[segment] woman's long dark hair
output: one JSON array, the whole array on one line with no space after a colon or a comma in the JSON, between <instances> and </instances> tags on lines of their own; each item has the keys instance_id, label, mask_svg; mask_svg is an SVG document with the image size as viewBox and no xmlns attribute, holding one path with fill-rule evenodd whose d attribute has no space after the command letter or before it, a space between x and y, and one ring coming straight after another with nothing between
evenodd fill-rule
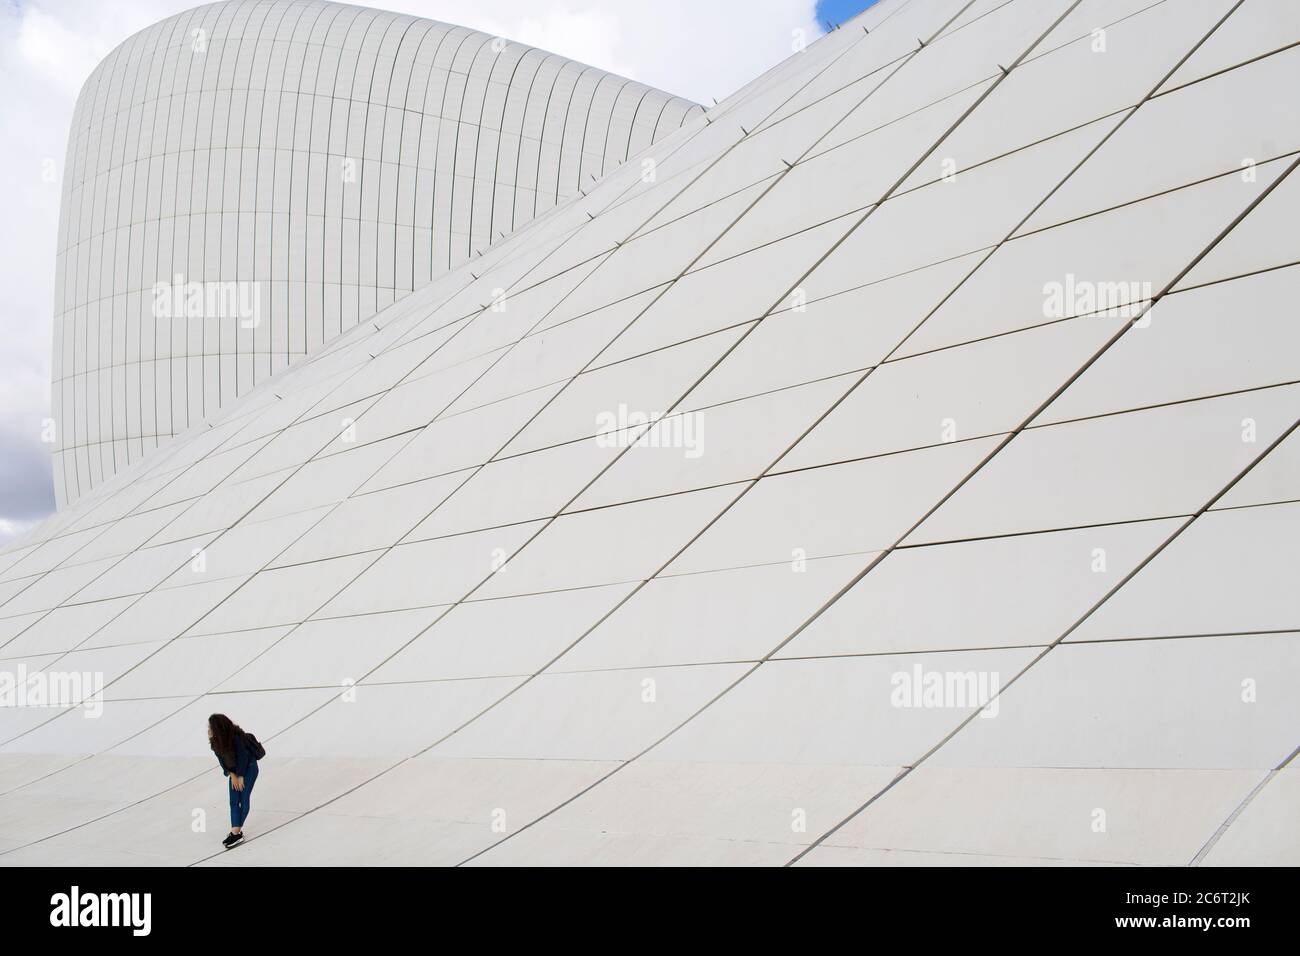
<instances>
[{"instance_id":1,"label":"woman's long dark hair","mask_svg":"<svg viewBox=\"0 0 1300 956\"><path fill-rule=\"evenodd\" d=\"M210 745L212 750L226 767L234 767L236 763L236 735L244 732L224 714L212 714L208 719L208 724L211 731Z\"/></svg>"}]
</instances>

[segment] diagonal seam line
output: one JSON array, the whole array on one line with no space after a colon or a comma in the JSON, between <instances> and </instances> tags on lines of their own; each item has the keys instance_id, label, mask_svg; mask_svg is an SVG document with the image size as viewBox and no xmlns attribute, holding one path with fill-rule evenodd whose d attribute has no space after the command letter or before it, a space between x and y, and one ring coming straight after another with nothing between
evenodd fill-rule
<instances>
[{"instance_id":1,"label":"diagonal seam line","mask_svg":"<svg viewBox=\"0 0 1300 956\"><path fill-rule=\"evenodd\" d=\"M1276 767L1268 771L1229 815L1194 856L1188 865L1198 867L1232 826L1260 793L1300 752L1300 747L1297 747Z\"/></svg>"},{"instance_id":2,"label":"diagonal seam line","mask_svg":"<svg viewBox=\"0 0 1300 956\"><path fill-rule=\"evenodd\" d=\"M1061 644L1111 598L1150 564L1201 516L1226 494L1300 426L1299 418L1292 425L1232 479L1204 505L1140 562L1063 633L1046 647L998 690L993 699L1000 697L1035 665ZM793 857L786 865L792 865L811 852L867 809L882 795L882 791L870 798L829 830L822 834ZM922 764L980 715L981 708L974 711L909 766L909 771Z\"/></svg>"}]
</instances>

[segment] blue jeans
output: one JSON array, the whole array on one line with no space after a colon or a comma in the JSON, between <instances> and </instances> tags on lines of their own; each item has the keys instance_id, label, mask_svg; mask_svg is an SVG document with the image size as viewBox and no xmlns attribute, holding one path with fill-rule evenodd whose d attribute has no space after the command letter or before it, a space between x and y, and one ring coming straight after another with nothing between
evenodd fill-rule
<instances>
[{"instance_id":1,"label":"blue jeans","mask_svg":"<svg viewBox=\"0 0 1300 956\"><path fill-rule=\"evenodd\" d=\"M244 778L244 786L242 791L237 791L233 785L233 781L228 778L231 824L232 828L242 827L250 811L251 792L258 775L258 768L257 763L253 762Z\"/></svg>"}]
</instances>

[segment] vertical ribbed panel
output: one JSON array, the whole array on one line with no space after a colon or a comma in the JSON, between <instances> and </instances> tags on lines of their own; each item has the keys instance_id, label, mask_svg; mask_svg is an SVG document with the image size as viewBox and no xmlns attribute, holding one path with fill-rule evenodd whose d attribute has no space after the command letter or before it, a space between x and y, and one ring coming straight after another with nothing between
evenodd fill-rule
<instances>
[{"instance_id":1,"label":"vertical ribbed panel","mask_svg":"<svg viewBox=\"0 0 1300 956\"><path fill-rule=\"evenodd\" d=\"M640 84L479 32L409 16L310 0L229 0L173 16L124 41L89 77L78 99L70 136L60 226L55 308L53 406L59 434L53 461L57 501L62 506L291 362L465 260L617 166L634 150L677 129L701 108ZM202 313L179 319L155 308L156 284L205 284ZM650 132L634 104L658 104L665 120ZM245 296L214 312L206 307L220 295ZM254 328L248 308L255 299L260 313Z\"/></svg>"}]
</instances>

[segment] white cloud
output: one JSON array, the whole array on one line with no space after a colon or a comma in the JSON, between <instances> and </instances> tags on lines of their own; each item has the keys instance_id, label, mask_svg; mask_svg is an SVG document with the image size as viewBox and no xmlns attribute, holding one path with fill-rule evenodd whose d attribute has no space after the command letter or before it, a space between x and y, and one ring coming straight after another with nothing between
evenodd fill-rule
<instances>
[{"instance_id":1,"label":"white cloud","mask_svg":"<svg viewBox=\"0 0 1300 956\"><path fill-rule=\"evenodd\" d=\"M4 518L0 518L0 543L6 543L21 536L29 531L39 523L39 519L24 521L17 521Z\"/></svg>"},{"instance_id":2,"label":"white cloud","mask_svg":"<svg viewBox=\"0 0 1300 956\"><path fill-rule=\"evenodd\" d=\"M108 51L93 37L74 32L57 19L38 9L28 9L21 20L16 45L18 55L31 72L46 82L51 83L64 93L75 96L84 77Z\"/></svg>"},{"instance_id":3,"label":"white cloud","mask_svg":"<svg viewBox=\"0 0 1300 956\"><path fill-rule=\"evenodd\" d=\"M69 124L77 93L86 75L115 45L160 19L196 5L191 0L28 0L0 5L0 88L9 91L0 105L0 180L7 184L0 212L6 228L0 236L0 288L4 289L4 309L0 311L0 452L11 465L0 488L0 544L12 537L18 527L49 506L48 447L40 442L42 423L50 414L51 320L61 176ZM544 49L706 103L734 91L790 54L792 31L802 28L815 35L812 0L407 0L382 0L368 5L457 23ZM51 182L41 176L47 166L57 173Z\"/></svg>"}]
</instances>

